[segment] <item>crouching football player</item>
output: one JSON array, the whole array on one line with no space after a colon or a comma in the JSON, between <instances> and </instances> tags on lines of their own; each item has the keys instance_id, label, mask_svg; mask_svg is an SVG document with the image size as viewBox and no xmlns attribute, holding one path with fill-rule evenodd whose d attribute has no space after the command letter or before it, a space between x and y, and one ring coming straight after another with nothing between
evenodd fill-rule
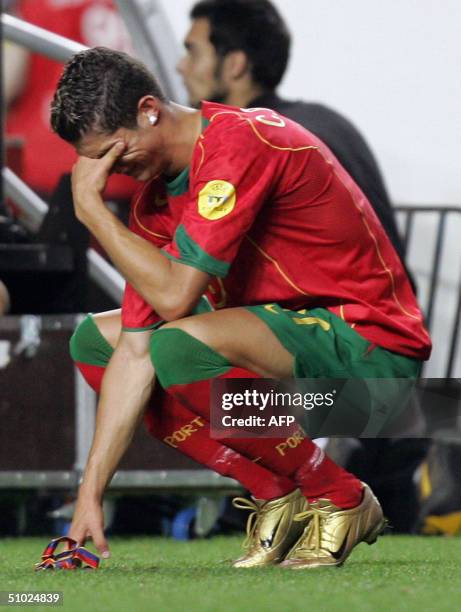
<instances>
[{"instance_id":1,"label":"crouching football player","mask_svg":"<svg viewBox=\"0 0 461 612\"><path fill-rule=\"evenodd\" d=\"M430 352L430 341L409 282L398 257L364 195L320 140L297 124L266 108L241 109L203 101L200 111L179 106L166 99L153 76L140 63L123 54L98 47L76 55L66 66L52 105L52 126L57 133L75 147L80 156L72 174L75 215L97 238L127 280L121 315L114 314L112 332L102 319L86 322L91 332L85 341L78 329L72 353L82 367L94 365L102 382L95 436L80 490L70 535L80 542L91 536L103 557L108 555L101 508L102 495L130 441L136 425L148 405L161 416L178 410L178 418L198 417L208 432L210 380L226 377L375 377L415 377ZM299 443L280 453L281 441L265 438L210 441L210 450L202 453L201 462L213 468L213 452L236 461L228 472L249 487L255 498L251 505L255 518L247 554L234 563L238 568L277 562L290 570L342 564L357 543L374 541L385 525L380 505L368 487L331 461L312 441L299 434ZM131 228L126 228L105 206L101 195L110 172L128 173L145 184L131 207ZM106 356L94 364L81 350L87 341L91 352L101 349ZM205 294L211 294L216 310L205 312L200 307ZM160 399L155 403L154 384L161 386Z\"/></svg>"}]
</instances>

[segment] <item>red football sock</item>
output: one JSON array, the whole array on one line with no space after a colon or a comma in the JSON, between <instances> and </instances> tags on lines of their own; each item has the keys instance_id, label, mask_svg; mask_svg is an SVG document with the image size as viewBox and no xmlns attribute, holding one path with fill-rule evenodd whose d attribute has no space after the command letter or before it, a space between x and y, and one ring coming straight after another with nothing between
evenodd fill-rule
<instances>
[{"instance_id":1,"label":"red football sock","mask_svg":"<svg viewBox=\"0 0 461 612\"><path fill-rule=\"evenodd\" d=\"M263 466L274 473L294 481L311 503L321 497L330 499L336 506L344 509L354 507L360 503L362 495L362 486L361 482L326 456L324 452L298 429L288 438L226 438L222 443L253 460L257 460ZM205 419L210 420L210 379L181 385L172 385L168 387L168 392L176 397L180 402ZM256 374L240 368L234 368L215 378L258 378Z\"/></svg>"},{"instance_id":2,"label":"red football sock","mask_svg":"<svg viewBox=\"0 0 461 612\"><path fill-rule=\"evenodd\" d=\"M144 419L146 427L152 436L185 454L201 464L223 475L236 479L258 499L269 500L286 495L295 489L296 485L290 480L273 473L218 441L210 438L209 420L199 416L183 405L157 385ZM80 362L74 362L90 386L99 394L105 368Z\"/></svg>"},{"instance_id":3,"label":"red football sock","mask_svg":"<svg viewBox=\"0 0 461 612\"><path fill-rule=\"evenodd\" d=\"M105 372L105 367L74 361L74 364L78 369L87 383L95 392L99 394L101 390L102 382L103 377Z\"/></svg>"},{"instance_id":4,"label":"red football sock","mask_svg":"<svg viewBox=\"0 0 461 612\"><path fill-rule=\"evenodd\" d=\"M179 450L199 463L208 467L222 475L236 479L257 498L268 500L286 495L296 488L293 482L287 478L276 475L242 455L218 441L210 438L210 426L208 421L202 417L198 416L179 402L173 397L165 393L159 386L150 403L145 419L145 424L148 430L154 437Z\"/></svg>"}]
</instances>

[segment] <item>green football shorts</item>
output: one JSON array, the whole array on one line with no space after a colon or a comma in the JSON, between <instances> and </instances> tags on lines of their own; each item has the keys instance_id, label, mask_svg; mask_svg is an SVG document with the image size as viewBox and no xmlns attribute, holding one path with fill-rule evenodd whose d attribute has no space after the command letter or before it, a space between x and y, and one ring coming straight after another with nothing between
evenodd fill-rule
<instances>
[{"instance_id":1,"label":"green football shorts","mask_svg":"<svg viewBox=\"0 0 461 612\"><path fill-rule=\"evenodd\" d=\"M394 353L372 344L357 333L344 321L324 308L316 308L308 310L293 311L282 308L276 304L246 307L265 322L283 345L295 358L294 377L300 378L417 378L421 368L421 361Z\"/></svg>"},{"instance_id":2,"label":"green football shorts","mask_svg":"<svg viewBox=\"0 0 461 612\"><path fill-rule=\"evenodd\" d=\"M324 308L295 311L284 309L275 303L246 308L265 322L282 344L294 357L294 377L299 380L296 387L304 393L336 391L338 400L330 409L314 410L304 413L301 424L310 438L334 435L346 435L372 437L388 434L406 415L405 408L409 406L413 385L413 379L417 378L421 369L421 361L397 354L374 345L362 337L341 319ZM355 379L347 382L342 379Z\"/></svg>"}]
</instances>

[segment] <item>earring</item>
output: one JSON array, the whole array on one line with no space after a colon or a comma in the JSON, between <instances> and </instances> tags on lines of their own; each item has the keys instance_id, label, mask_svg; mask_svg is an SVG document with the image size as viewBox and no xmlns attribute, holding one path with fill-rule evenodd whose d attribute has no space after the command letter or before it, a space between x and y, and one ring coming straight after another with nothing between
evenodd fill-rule
<instances>
[{"instance_id":1,"label":"earring","mask_svg":"<svg viewBox=\"0 0 461 612\"><path fill-rule=\"evenodd\" d=\"M155 125L158 119L157 115L156 115L153 114L148 116L149 121L152 126Z\"/></svg>"}]
</instances>

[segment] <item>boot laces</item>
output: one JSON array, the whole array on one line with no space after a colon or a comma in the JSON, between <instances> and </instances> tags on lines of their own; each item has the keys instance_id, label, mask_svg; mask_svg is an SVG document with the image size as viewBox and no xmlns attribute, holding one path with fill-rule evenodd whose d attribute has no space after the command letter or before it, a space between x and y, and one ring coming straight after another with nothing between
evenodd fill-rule
<instances>
[{"instance_id":1,"label":"boot laces","mask_svg":"<svg viewBox=\"0 0 461 612\"><path fill-rule=\"evenodd\" d=\"M246 528L246 537L242 546L246 549L250 547L254 537L258 524L258 519L260 519L262 514L261 510L262 510L261 506L249 499L241 497L237 497L233 499L232 503L235 508L245 510L250 510L252 511L248 518Z\"/></svg>"},{"instance_id":2,"label":"boot laces","mask_svg":"<svg viewBox=\"0 0 461 612\"><path fill-rule=\"evenodd\" d=\"M294 520L299 522L306 521L307 523L303 537L302 547L311 550L319 551L321 549L323 525L331 515L331 511L333 507L331 503L329 503L320 505L318 501L313 504L309 505L307 509L295 515Z\"/></svg>"}]
</instances>

